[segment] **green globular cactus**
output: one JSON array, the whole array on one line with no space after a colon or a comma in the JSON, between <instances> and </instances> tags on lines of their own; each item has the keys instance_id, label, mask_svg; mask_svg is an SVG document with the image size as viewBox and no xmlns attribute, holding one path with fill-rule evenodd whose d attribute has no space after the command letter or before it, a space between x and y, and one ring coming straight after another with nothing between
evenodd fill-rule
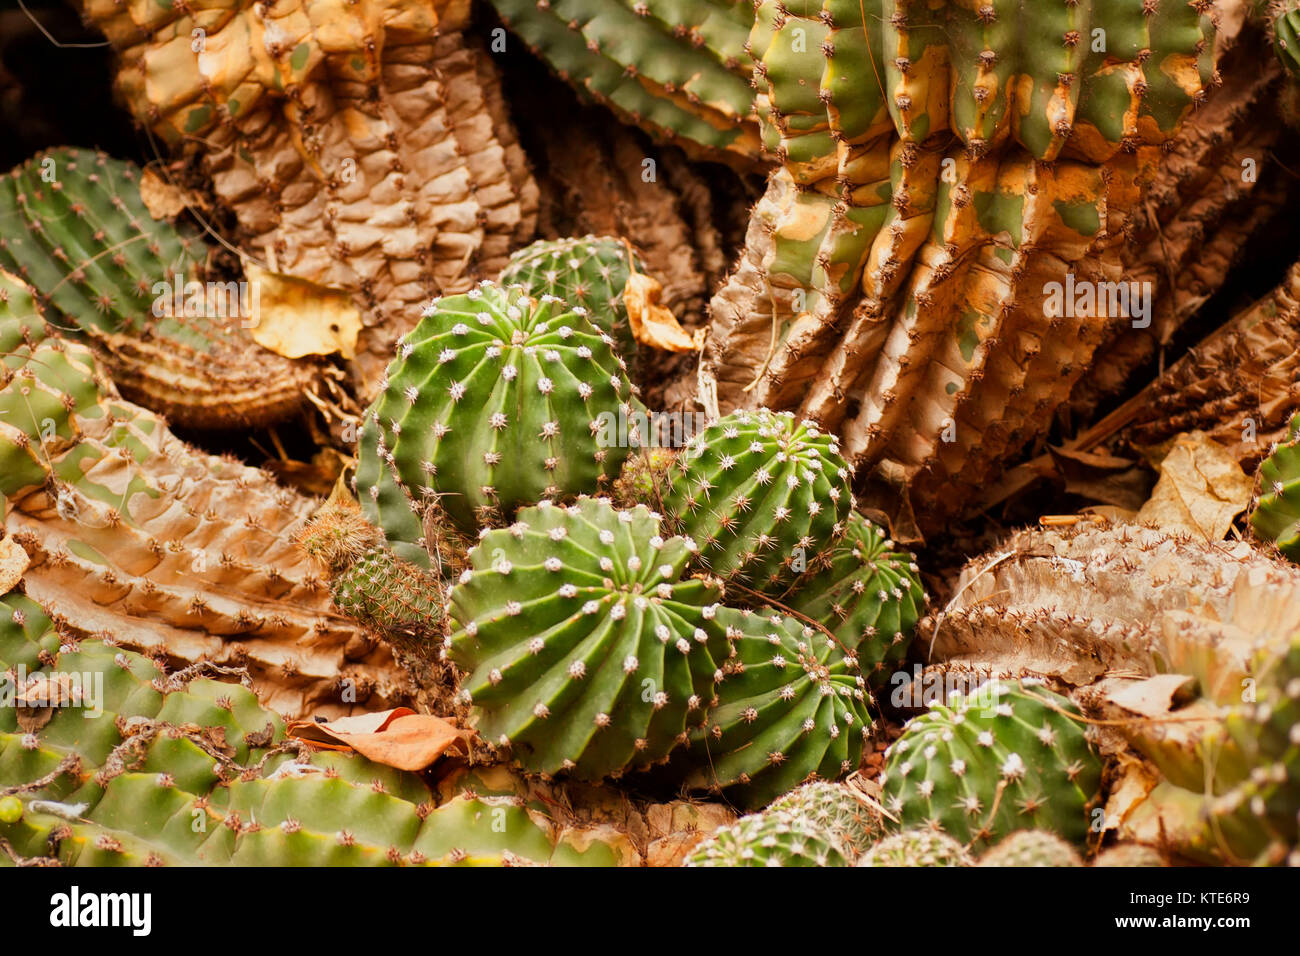
<instances>
[{"instance_id":1,"label":"green globular cactus","mask_svg":"<svg viewBox=\"0 0 1300 956\"><path fill-rule=\"evenodd\" d=\"M63 319L66 332L82 336L100 351L121 393L186 426L227 427L276 421L296 411L317 374L312 363L286 359L254 343L246 326L256 318L252 286L235 282L199 282L208 250L196 231L152 216L140 195L141 169L92 150L61 148L38 154L0 178L0 268L11 272L33 287L42 305Z\"/></svg>"},{"instance_id":2,"label":"green globular cactus","mask_svg":"<svg viewBox=\"0 0 1300 956\"><path fill-rule=\"evenodd\" d=\"M1300 562L1300 414L1292 420L1287 440L1280 443L1260 466L1259 471L1261 490L1258 502L1250 518L1252 529L1258 538L1272 543L1289 558Z\"/></svg>"},{"instance_id":3,"label":"green globular cactus","mask_svg":"<svg viewBox=\"0 0 1300 956\"><path fill-rule=\"evenodd\" d=\"M717 690L717 705L709 712L706 726L693 733L692 768L685 777L687 787L727 791L728 798L745 807L759 807L803 783L819 779L834 780L857 769L872 726L868 694L854 658L817 629L780 614L723 608L717 612L733 648Z\"/></svg>"},{"instance_id":4,"label":"green globular cactus","mask_svg":"<svg viewBox=\"0 0 1300 956\"><path fill-rule=\"evenodd\" d=\"M837 839L833 831L794 811L770 809L764 812L743 817L731 825L721 827L709 838L698 845L683 864L688 867L810 867L851 866L853 859Z\"/></svg>"},{"instance_id":5,"label":"green globular cactus","mask_svg":"<svg viewBox=\"0 0 1300 956\"><path fill-rule=\"evenodd\" d=\"M761 159L744 46L753 15L749 0L665 0L585 2L581 0L554 0L540 5L533 0L493 0L493 5L506 24L556 71L596 99L656 136L713 159L751 170Z\"/></svg>"},{"instance_id":6,"label":"green globular cactus","mask_svg":"<svg viewBox=\"0 0 1300 956\"><path fill-rule=\"evenodd\" d=\"M398 558L385 547L379 546L369 550L349 566L331 577L331 593L334 605L345 614L374 628L407 651L427 659L437 655L443 616L443 588L427 571Z\"/></svg>"},{"instance_id":7,"label":"green globular cactus","mask_svg":"<svg viewBox=\"0 0 1300 956\"><path fill-rule=\"evenodd\" d=\"M625 241L617 238L589 235L584 237L537 241L514 253L498 279L503 286L521 285L531 297L555 296L582 313L597 329L614 337L621 356L628 360L636 354L637 344L632 332L623 296L630 276L635 272L645 273L644 264Z\"/></svg>"},{"instance_id":8,"label":"green globular cactus","mask_svg":"<svg viewBox=\"0 0 1300 956\"><path fill-rule=\"evenodd\" d=\"M947 834L926 828L916 828L891 835L878 842L864 853L857 863L858 867L967 867L975 865L974 860L962 845Z\"/></svg>"},{"instance_id":9,"label":"green globular cactus","mask_svg":"<svg viewBox=\"0 0 1300 956\"><path fill-rule=\"evenodd\" d=\"M1169 861L1158 849L1141 844L1129 843L1116 845L1105 850L1097 856L1093 863L1094 867L1169 867Z\"/></svg>"},{"instance_id":10,"label":"green globular cactus","mask_svg":"<svg viewBox=\"0 0 1300 956\"><path fill-rule=\"evenodd\" d=\"M1268 13L1274 49L1279 60L1292 77L1300 78L1300 0L1274 0L1269 4Z\"/></svg>"},{"instance_id":11,"label":"green globular cactus","mask_svg":"<svg viewBox=\"0 0 1300 956\"><path fill-rule=\"evenodd\" d=\"M394 491L378 479L381 460L421 515L425 501L433 500L458 527L469 531L512 514L516 508L547 498L595 492L618 475L629 449L603 441L603 424L620 413L632 420L635 399L624 361L613 353L613 340L554 297L531 298L522 290L484 282L466 294L435 300L417 327L402 340L383 389L369 410L359 449L358 493L368 518L389 532L396 519L379 520L374 503Z\"/></svg>"},{"instance_id":12,"label":"green globular cactus","mask_svg":"<svg viewBox=\"0 0 1300 956\"><path fill-rule=\"evenodd\" d=\"M811 561L809 572L779 598L787 607L826 626L843 648L856 654L863 675L874 690L887 684L891 669L903 661L927 601L913 554L898 550L885 532L855 510L850 513L843 536L834 545Z\"/></svg>"},{"instance_id":13,"label":"green globular cactus","mask_svg":"<svg viewBox=\"0 0 1300 956\"><path fill-rule=\"evenodd\" d=\"M545 502L522 510L508 529L488 531L469 555L469 566L451 592L450 613L455 629L448 640L448 658L468 673L461 686L461 699L478 713L478 732L491 743L509 745L518 766L543 775L566 771L580 779L599 779L662 760L702 723L728 650L717 587L703 580L682 578L692 550L687 539L661 537L659 518L643 507L618 512L604 499L582 498L567 508Z\"/></svg>"},{"instance_id":14,"label":"green globular cactus","mask_svg":"<svg viewBox=\"0 0 1300 956\"><path fill-rule=\"evenodd\" d=\"M664 503L666 512L676 517L677 530L700 544L700 563L715 575L761 588L771 588L787 582L840 537L853 505L849 469L833 436L822 433L811 422L798 422L791 413L734 411L695 435L677 457Z\"/></svg>"},{"instance_id":15,"label":"green globular cactus","mask_svg":"<svg viewBox=\"0 0 1300 956\"><path fill-rule=\"evenodd\" d=\"M981 867L1080 867L1084 865L1082 859L1073 847L1054 833L1040 830L1021 830L1011 834L981 856L977 865Z\"/></svg>"},{"instance_id":16,"label":"green globular cactus","mask_svg":"<svg viewBox=\"0 0 1300 956\"><path fill-rule=\"evenodd\" d=\"M1089 810L1100 792L1100 761L1087 739L1082 723L1072 718L1079 710L1066 698L1028 682L989 681L967 695L954 695L947 704L933 704L928 712L912 720L886 753L886 768L881 781L885 807L900 819L902 826L936 825L961 842L979 849L1015 831L1035 828L1051 830L1078 846L1085 844L1089 830Z\"/></svg>"},{"instance_id":17,"label":"green globular cactus","mask_svg":"<svg viewBox=\"0 0 1300 956\"><path fill-rule=\"evenodd\" d=\"M455 795L438 806L421 778L353 755L314 752L286 737L284 723L243 686L179 674L167 675L148 659L97 639L59 648L51 619L19 594L0 598L0 669L14 678L35 645L44 650L41 661L23 672L26 681L72 679L85 693L52 709L52 717L35 730L23 730L17 707L0 708L0 798L20 806L0 819L0 850L10 862L88 866L175 865L298 866L373 865L612 865L629 861L627 840L608 829L571 828L518 798Z\"/></svg>"}]
</instances>

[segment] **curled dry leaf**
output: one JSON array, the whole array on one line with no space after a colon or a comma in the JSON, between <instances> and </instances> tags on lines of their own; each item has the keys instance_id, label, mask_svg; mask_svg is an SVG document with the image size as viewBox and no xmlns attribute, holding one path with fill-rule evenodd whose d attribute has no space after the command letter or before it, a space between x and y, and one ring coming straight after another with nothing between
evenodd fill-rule
<instances>
[{"instance_id":1,"label":"curled dry leaf","mask_svg":"<svg viewBox=\"0 0 1300 956\"><path fill-rule=\"evenodd\" d=\"M188 207L198 205L195 196L164 178L152 167L146 167L142 173L140 181L140 196L151 216L156 220L173 219Z\"/></svg>"},{"instance_id":2,"label":"curled dry leaf","mask_svg":"<svg viewBox=\"0 0 1300 956\"><path fill-rule=\"evenodd\" d=\"M634 337L638 343L662 350L673 352L697 352L702 344L703 330L698 330L694 337L686 332L669 309L661 304L662 288L660 283L652 277L635 272L628 278L623 297L628 313L630 326Z\"/></svg>"},{"instance_id":3,"label":"curled dry leaf","mask_svg":"<svg viewBox=\"0 0 1300 956\"><path fill-rule=\"evenodd\" d=\"M1138 523L1151 522L1166 531L1190 531L1210 541L1222 540L1227 534L1235 517L1249 506L1254 484L1230 453L1200 430L1177 436L1159 465L1160 477L1149 499L1137 514Z\"/></svg>"},{"instance_id":4,"label":"curled dry leaf","mask_svg":"<svg viewBox=\"0 0 1300 956\"><path fill-rule=\"evenodd\" d=\"M253 290L254 320L250 330L252 337L259 345L287 358L338 353L348 360L355 358L357 340L362 324L361 314L348 292L329 288L301 279L267 270L250 261L245 261L245 274Z\"/></svg>"},{"instance_id":5,"label":"curled dry leaf","mask_svg":"<svg viewBox=\"0 0 1300 956\"><path fill-rule=\"evenodd\" d=\"M325 722L310 720L292 721L287 728L288 735L331 749L349 748L374 761L397 769L416 772L425 769L448 751L466 753L472 732L460 728L452 721L430 715L418 714L408 708L400 707L385 711L352 716Z\"/></svg>"}]
</instances>

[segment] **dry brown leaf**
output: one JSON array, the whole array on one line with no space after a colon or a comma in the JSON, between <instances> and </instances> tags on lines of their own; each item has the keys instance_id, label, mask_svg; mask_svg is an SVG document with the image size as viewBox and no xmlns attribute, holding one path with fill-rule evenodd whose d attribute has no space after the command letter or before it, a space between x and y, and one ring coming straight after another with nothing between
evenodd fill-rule
<instances>
[{"instance_id":1,"label":"dry brown leaf","mask_svg":"<svg viewBox=\"0 0 1300 956\"><path fill-rule=\"evenodd\" d=\"M1150 495L1152 485L1148 474L1136 460L1049 446L1049 451L1055 464L1057 472L1064 480L1067 493L1079 495L1089 500L1128 509L1139 509Z\"/></svg>"},{"instance_id":2,"label":"dry brown leaf","mask_svg":"<svg viewBox=\"0 0 1300 956\"><path fill-rule=\"evenodd\" d=\"M140 182L140 197L152 217L159 220L172 219L194 203L194 198L184 190L166 180L152 167L145 167Z\"/></svg>"},{"instance_id":3,"label":"dry brown leaf","mask_svg":"<svg viewBox=\"0 0 1300 956\"><path fill-rule=\"evenodd\" d=\"M1184 530L1195 533L1210 541L1222 540L1226 535L1235 517L1248 507L1253 491L1253 482L1227 450L1210 439L1204 432L1194 431L1177 437L1159 466L1160 478L1150 498L1136 515L1139 522L1151 522L1166 531Z\"/></svg>"},{"instance_id":4,"label":"dry brown leaf","mask_svg":"<svg viewBox=\"0 0 1300 956\"><path fill-rule=\"evenodd\" d=\"M6 594L16 586L21 579L30 562L30 558L24 549L15 541L11 538L0 539L0 595Z\"/></svg>"},{"instance_id":5,"label":"dry brown leaf","mask_svg":"<svg viewBox=\"0 0 1300 956\"><path fill-rule=\"evenodd\" d=\"M288 726L287 733L291 736L335 749L341 744L378 763L408 771L422 771L452 748L465 753L472 732L458 727L451 721L431 715L418 714L408 708L400 707L391 710L348 717L326 722L309 720L293 721Z\"/></svg>"},{"instance_id":6,"label":"dry brown leaf","mask_svg":"<svg viewBox=\"0 0 1300 956\"><path fill-rule=\"evenodd\" d=\"M702 346L703 330L698 330L694 338L682 328L671 311L660 303L662 288L660 283L652 277L634 272L628 279L623 295L633 336L638 343L662 350L673 352L696 352Z\"/></svg>"},{"instance_id":7,"label":"dry brown leaf","mask_svg":"<svg viewBox=\"0 0 1300 956\"><path fill-rule=\"evenodd\" d=\"M286 358L299 358L309 355L327 355L338 352L345 359L355 358L357 337L362 326L361 314L349 293L264 269L250 261L245 261L246 278L253 290L254 318L250 330L253 339L260 345Z\"/></svg>"}]
</instances>

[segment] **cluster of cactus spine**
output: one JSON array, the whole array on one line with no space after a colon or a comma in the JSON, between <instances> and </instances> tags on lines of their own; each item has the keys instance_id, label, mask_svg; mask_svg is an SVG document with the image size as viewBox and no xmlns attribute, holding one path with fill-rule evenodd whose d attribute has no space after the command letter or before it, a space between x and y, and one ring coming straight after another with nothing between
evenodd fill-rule
<instances>
[{"instance_id":1,"label":"cluster of cactus spine","mask_svg":"<svg viewBox=\"0 0 1300 956\"><path fill-rule=\"evenodd\" d=\"M816 555L841 536L854 502L849 483L850 473L833 436L821 433L812 422L797 422L791 413L736 412L713 423L692 438L678 456L664 501L665 510L675 517L678 530L700 544L700 562L713 574L761 588L773 588L796 577Z\"/></svg>"},{"instance_id":2,"label":"cluster of cactus spine","mask_svg":"<svg viewBox=\"0 0 1300 956\"><path fill-rule=\"evenodd\" d=\"M968 695L957 694L947 703L933 703L927 713L913 719L886 753L886 768L881 781L885 806L907 826L934 825L965 844L980 848L1019 829L1045 828L1080 846L1086 842L1090 829L1089 811L1100 792L1101 762L1090 745L1074 704L1067 698L1029 682L989 681Z\"/></svg>"},{"instance_id":3,"label":"cluster of cactus spine","mask_svg":"<svg viewBox=\"0 0 1300 956\"><path fill-rule=\"evenodd\" d=\"M977 865L983 867L1083 867L1083 861L1074 847L1052 832L1044 830L1019 830L1011 834L981 856Z\"/></svg>"},{"instance_id":4,"label":"cluster of cactus spine","mask_svg":"<svg viewBox=\"0 0 1300 956\"><path fill-rule=\"evenodd\" d=\"M116 384L124 394L185 425L227 427L276 421L297 410L317 373L309 363L290 361L255 344L247 330L253 299L235 282L214 283L222 301L210 301L204 286L198 282L208 249L197 235L170 222L154 219L140 195L141 170L132 164L86 149L60 148L38 154L0 178L0 265L34 287L44 307L55 310L70 332L82 335L102 352Z\"/></svg>"},{"instance_id":5,"label":"cluster of cactus spine","mask_svg":"<svg viewBox=\"0 0 1300 956\"><path fill-rule=\"evenodd\" d=\"M1252 529L1258 538L1275 544L1282 553L1293 560L1300 561L1300 414L1291 421L1289 434L1261 465L1259 471L1261 490L1258 502L1250 518Z\"/></svg>"},{"instance_id":6,"label":"cluster of cactus spine","mask_svg":"<svg viewBox=\"0 0 1300 956\"><path fill-rule=\"evenodd\" d=\"M30 715L20 707L0 710L0 795L20 800L19 812L0 822L0 847L14 863L53 858L66 865L387 865L616 864L628 858L627 841L598 838L562 826L517 798L459 795L438 805L420 778L355 756L316 753L285 737L284 723L245 687L184 673L167 675L148 659L103 640L61 641L51 620L31 601L15 593L0 599L0 664L8 681L25 678L15 692L72 681L85 692L54 707L48 721L24 724Z\"/></svg>"},{"instance_id":7,"label":"cluster of cactus spine","mask_svg":"<svg viewBox=\"0 0 1300 956\"><path fill-rule=\"evenodd\" d=\"M975 861L962 844L945 833L926 827L918 827L887 836L868 849L857 862L858 867L967 867L975 865Z\"/></svg>"},{"instance_id":8,"label":"cluster of cactus spine","mask_svg":"<svg viewBox=\"0 0 1300 956\"><path fill-rule=\"evenodd\" d=\"M369 518L393 538L394 519L415 527L410 518L385 519L375 504L399 490L407 495L418 515L431 498L460 529L473 531L543 498L595 492L617 476L629 449L603 440L610 419L621 414L631 419L635 401L624 361L613 352L613 338L596 330L581 313L549 295L535 300L518 287L504 288L486 281L466 294L435 300L418 326L402 340L382 391L368 412L359 452L358 493ZM380 478L385 463L399 489Z\"/></svg>"},{"instance_id":9,"label":"cluster of cactus spine","mask_svg":"<svg viewBox=\"0 0 1300 956\"><path fill-rule=\"evenodd\" d=\"M867 682L877 690L889 680L890 669L902 663L927 600L913 554L897 550L886 532L855 510L849 514L842 537L830 548L818 554L810 564L809 571L779 598L787 607L828 627L841 647L855 654Z\"/></svg>"},{"instance_id":10,"label":"cluster of cactus spine","mask_svg":"<svg viewBox=\"0 0 1300 956\"><path fill-rule=\"evenodd\" d=\"M565 0L538 4L530 0L492 0L495 8L506 24L563 77L656 136L743 168L753 168L761 159L744 45L753 16L748 0L651 0L634 6L617 0L599 3Z\"/></svg>"},{"instance_id":11,"label":"cluster of cactus spine","mask_svg":"<svg viewBox=\"0 0 1300 956\"><path fill-rule=\"evenodd\" d=\"M637 352L637 343L633 336L624 295L630 277L635 273L645 273L645 266L627 242L618 238L589 236L537 241L513 254L498 280L502 286L521 285L529 296L540 299L544 295L554 296L571 306L584 309L586 318L599 330L614 337L620 355L629 360Z\"/></svg>"},{"instance_id":12,"label":"cluster of cactus spine","mask_svg":"<svg viewBox=\"0 0 1300 956\"><path fill-rule=\"evenodd\" d=\"M762 811L742 818L733 824L721 827L692 851L684 865L692 867L777 866L851 866L881 832L881 819L857 791L845 785L818 781L801 786L775 801Z\"/></svg>"}]
</instances>

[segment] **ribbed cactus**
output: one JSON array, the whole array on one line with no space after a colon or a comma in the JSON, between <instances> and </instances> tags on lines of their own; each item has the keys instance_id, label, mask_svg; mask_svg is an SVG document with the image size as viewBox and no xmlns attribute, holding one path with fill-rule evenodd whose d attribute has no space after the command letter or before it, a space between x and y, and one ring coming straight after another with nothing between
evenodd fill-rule
<instances>
[{"instance_id":1,"label":"ribbed cactus","mask_svg":"<svg viewBox=\"0 0 1300 956\"><path fill-rule=\"evenodd\" d=\"M431 497L459 527L467 530L508 517L519 507L545 498L595 492L618 475L629 448L605 441L609 420L620 414L631 416L635 401L624 362L613 353L613 340L555 298L531 299L522 290L485 283L464 295L444 298L431 305L419 325L403 339L383 390L368 412L360 449L358 472L374 480L367 486L358 478L358 493L368 513L384 493L375 459L387 462L402 489L419 507ZM392 522L375 521L389 531Z\"/></svg>"},{"instance_id":2,"label":"ribbed cactus","mask_svg":"<svg viewBox=\"0 0 1300 956\"><path fill-rule=\"evenodd\" d=\"M780 599L786 606L825 625L844 649L854 653L869 684L877 689L888 683L891 670L904 660L918 621L927 601L913 554L898 550L885 532L854 509L849 515L843 536L828 549L821 552L811 561L808 574L793 584Z\"/></svg>"},{"instance_id":3,"label":"ribbed cactus","mask_svg":"<svg viewBox=\"0 0 1300 956\"><path fill-rule=\"evenodd\" d=\"M120 624L121 642L133 648L165 648L172 659L244 664L271 705L295 716L307 710L331 713L406 701L410 685L387 652L347 619L331 610L316 567L294 545L292 537L316 506L312 501L276 484L253 468L199 452L180 441L158 417L117 397L88 349L51 333L26 287L0 272L0 493L5 494L4 529L32 558L24 577L26 593L55 609L69 634L87 635Z\"/></svg>"},{"instance_id":4,"label":"ribbed cactus","mask_svg":"<svg viewBox=\"0 0 1300 956\"><path fill-rule=\"evenodd\" d=\"M1023 686L1004 681L990 681L968 696L956 695L946 704L934 703L928 713L909 721L902 736L889 747L882 784L885 807L899 817L903 826L935 825L963 843L981 848L1019 829L1048 828L1076 844L1084 844L1092 822L1088 814L1100 791L1100 761L1086 738L1083 725L1071 717L1078 709L1066 698L1038 686Z\"/></svg>"},{"instance_id":5,"label":"ribbed cactus","mask_svg":"<svg viewBox=\"0 0 1300 956\"><path fill-rule=\"evenodd\" d=\"M744 47L753 13L747 0L651 0L633 5L622 0L555 0L541 5L529 0L493 0L494 7L509 27L562 76L650 133L707 156L749 168L761 159Z\"/></svg>"},{"instance_id":6,"label":"ribbed cactus","mask_svg":"<svg viewBox=\"0 0 1300 956\"><path fill-rule=\"evenodd\" d=\"M721 827L693 850L684 865L694 867L764 866L851 866L882 832L880 816L857 791L845 785L819 781L801 786L775 801L762 811L739 819L733 824Z\"/></svg>"},{"instance_id":7,"label":"ribbed cactus","mask_svg":"<svg viewBox=\"0 0 1300 956\"><path fill-rule=\"evenodd\" d=\"M208 250L195 231L153 218L140 195L141 169L88 149L61 148L38 154L0 178L0 266L25 280L67 325L67 331L85 336L102 354L121 392L184 425L228 427L277 421L296 410L318 373L311 363L286 359L254 343L247 329L256 318L254 289L237 281L200 283Z\"/></svg>"},{"instance_id":8,"label":"ribbed cactus","mask_svg":"<svg viewBox=\"0 0 1300 956\"><path fill-rule=\"evenodd\" d=\"M82 702L55 707L50 720L34 732L22 732L14 707L0 710L0 795L21 800L20 812L0 821L0 837L17 860L54 859L65 865L231 865L242 866L614 864L627 859L626 840L610 840L607 834L565 827L517 798L460 795L438 806L418 775L400 772L356 756L317 754L285 738L283 722L240 685L166 675L145 658L103 642L87 640L46 654L34 674L37 681L74 675L87 692ZM54 632L50 620L19 595L0 600L0 667L15 668Z\"/></svg>"},{"instance_id":9,"label":"ribbed cactus","mask_svg":"<svg viewBox=\"0 0 1300 956\"><path fill-rule=\"evenodd\" d=\"M663 505L675 517L678 531L693 538L700 546L700 562L713 574L767 589L789 581L841 535L854 502L850 486L850 471L833 436L820 432L812 422L797 422L792 414L763 411L728 414L693 437L677 457Z\"/></svg>"},{"instance_id":10,"label":"ribbed cactus","mask_svg":"<svg viewBox=\"0 0 1300 956\"><path fill-rule=\"evenodd\" d=\"M1260 466L1259 473L1261 487L1259 500L1250 518L1252 529L1259 539L1273 543L1289 558L1300 561L1300 414L1291 421L1289 434Z\"/></svg>"},{"instance_id":11,"label":"ribbed cactus","mask_svg":"<svg viewBox=\"0 0 1300 956\"><path fill-rule=\"evenodd\" d=\"M624 240L613 237L590 236L537 241L513 254L499 278L500 285L520 285L534 299L551 294L572 307L583 309L585 317L599 330L612 336L622 357L630 361L638 348L629 323L624 293L633 271L644 274L646 266Z\"/></svg>"},{"instance_id":12,"label":"ribbed cactus","mask_svg":"<svg viewBox=\"0 0 1300 956\"><path fill-rule=\"evenodd\" d=\"M873 724L868 708L870 698L855 659L819 630L781 614L724 608L717 611L717 620L725 625L733 650L717 690L717 706L708 713L707 726L695 732L690 757L695 767L685 777L687 787L727 791L728 799L747 807L760 807L802 783L818 779L835 779L856 771Z\"/></svg>"},{"instance_id":13,"label":"ribbed cactus","mask_svg":"<svg viewBox=\"0 0 1300 956\"><path fill-rule=\"evenodd\" d=\"M1084 865L1077 851L1068 843L1050 831L1042 830L1020 830L1009 835L980 857L977 865L981 867L1080 867Z\"/></svg>"},{"instance_id":14,"label":"ribbed cactus","mask_svg":"<svg viewBox=\"0 0 1300 956\"><path fill-rule=\"evenodd\" d=\"M716 586L683 576L692 548L685 539L661 536L659 518L643 507L618 512L604 499L581 498L568 508L545 503L521 510L509 529L488 531L469 555L469 567L452 590L450 613L455 629L448 640L448 657L467 672L460 695L478 714L478 731L492 744L510 745L513 759L526 770L547 774L568 771L579 779L598 779L661 760L686 739L689 730L702 724L728 650Z\"/></svg>"},{"instance_id":15,"label":"ribbed cactus","mask_svg":"<svg viewBox=\"0 0 1300 956\"><path fill-rule=\"evenodd\" d=\"M867 850L858 861L858 867L967 867L975 865L975 861L961 844L945 833L922 827L905 831L886 837Z\"/></svg>"},{"instance_id":16,"label":"ribbed cactus","mask_svg":"<svg viewBox=\"0 0 1300 956\"><path fill-rule=\"evenodd\" d=\"M1165 867L1170 865L1168 859L1156 848L1134 843L1115 845L1101 852L1092 863L1094 867Z\"/></svg>"}]
</instances>

